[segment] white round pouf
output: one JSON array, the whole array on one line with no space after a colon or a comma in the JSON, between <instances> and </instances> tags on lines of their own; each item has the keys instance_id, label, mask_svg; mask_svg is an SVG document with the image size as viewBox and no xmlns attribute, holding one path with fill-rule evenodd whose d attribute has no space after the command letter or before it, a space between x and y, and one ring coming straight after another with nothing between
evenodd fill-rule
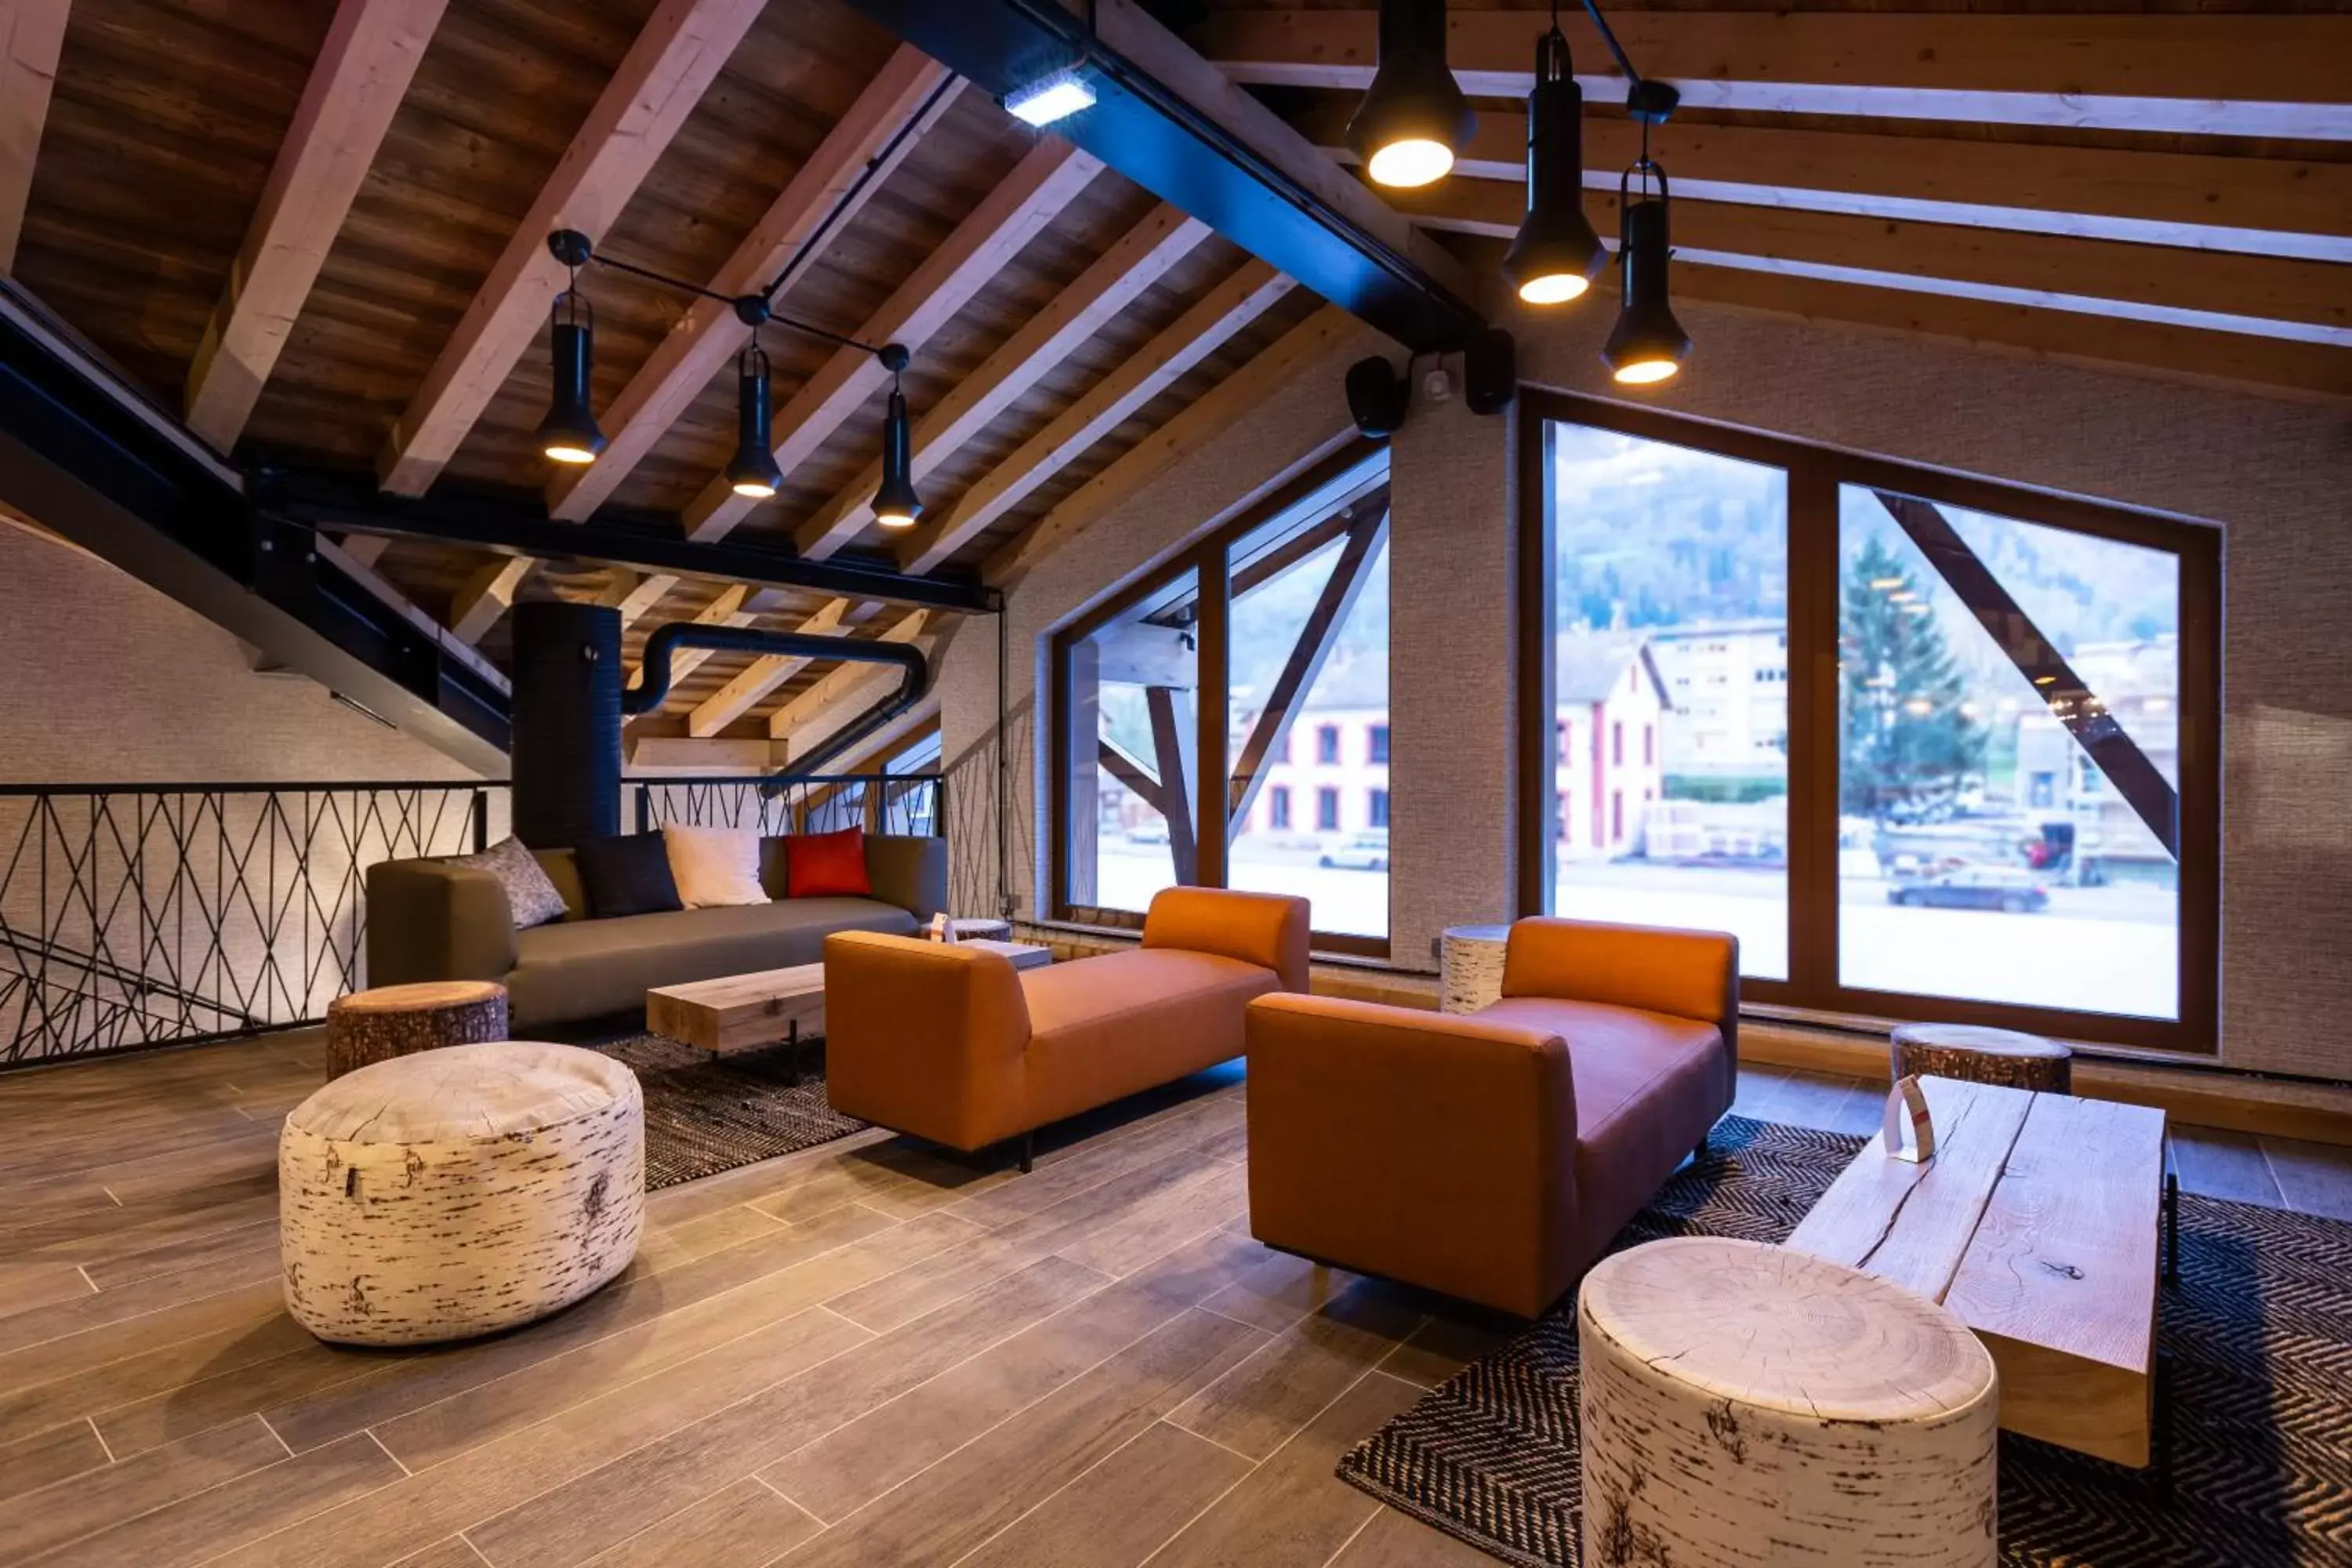
<instances>
[{"instance_id":1,"label":"white round pouf","mask_svg":"<svg viewBox=\"0 0 2352 1568\"><path fill-rule=\"evenodd\" d=\"M1578 1308L1584 1568L1639 1563L1903 1568L1989 1568L1996 1563L1997 1377L1990 1354L1953 1313L1898 1286L1801 1251L1727 1238L1686 1237L1654 1242L1603 1259L1583 1279Z\"/></svg>"},{"instance_id":2,"label":"white round pouf","mask_svg":"<svg viewBox=\"0 0 2352 1568\"><path fill-rule=\"evenodd\" d=\"M629 1265L640 1242L644 1201L643 1097L635 1075L618 1060L579 1047L529 1041L455 1046L379 1061L334 1079L288 1116L279 1144L281 1257L289 1313L321 1340L371 1345L411 1344L474 1336L530 1321L582 1299Z\"/></svg>"},{"instance_id":3,"label":"white round pouf","mask_svg":"<svg viewBox=\"0 0 2352 1568\"><path fill-rule=\"evenodd\" d=\"M1509 926L1503 924L1454 926L1444 930L1441 940L1441 1011L1447 1014L1470 1014L1500 1000Z\"/></svg>"}]
</instances>

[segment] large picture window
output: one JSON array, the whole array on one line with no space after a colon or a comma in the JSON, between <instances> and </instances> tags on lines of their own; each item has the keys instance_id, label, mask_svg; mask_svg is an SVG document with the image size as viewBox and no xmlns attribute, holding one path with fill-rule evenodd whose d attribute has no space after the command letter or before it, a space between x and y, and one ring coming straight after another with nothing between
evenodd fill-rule
<instances>
[{"instance_id":1,"label":"large picture window","mask_svg":"<svg viewBox=\"0 0 2352 1568\"><path fill-rule=\"evenodd\" d=\"M1386 449L1365 443L1341 453L1055 638L1055 883L1057 917L1089 923L1132 924L1160 888L1190 883L1294 894L1309 899L1319 947L1385 954L1388 928L1388 612Z\"/></svg>"},{"instance_id":2,"label":"large picture window","mask_svg":"<svg viewBox=\"0 0 2352 1568\"><path fill-rule=\"evenodd\" d=\"M1736 933L1747 997L1806 1011L2011 1025L2069 1037L2171 1049L2213 1049L2218 884L2218 539L2213 531L1581 399L1539 396L1527 400L1525 569L1528 694L1521 768L1530 796L1520 902L1528 910Z\"/></svg>"}]
</instances>

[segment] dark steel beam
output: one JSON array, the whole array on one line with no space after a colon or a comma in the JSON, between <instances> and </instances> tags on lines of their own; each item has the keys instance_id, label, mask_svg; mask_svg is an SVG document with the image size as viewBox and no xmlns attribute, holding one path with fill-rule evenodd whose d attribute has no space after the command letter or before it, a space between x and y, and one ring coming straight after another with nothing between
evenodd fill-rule
<instances>
[{"instance_id":1,"label":"dark steel beam","mask_svg":"<svg viewBox=\"0 0 2352 1568\"><path fill-rule=\"evenodd\" d=\"M1475 305L1445 285L1397 244L1383 238L1119 47L1088 32L1087 17L1052 0L851 0L863 14L998 98L1079 59L1097 102L1051 128L1127 177L1209 225L1222 235L1416 352L1459 349L1486 321Z\"/></svg>"},{"instance_id":2,"label":"dark steel beam","mask_svg":"<svg viewBox=\"0 0 2352 1568\"><path fill-rule=\"evenodd\" d=\"M247 477L257 504L271 513L313 527L437 541L508 555L603 562L650 572L806 590L822 594L967 613L992 613L1002 595L969 573L912 576L875 557L846 552L821 562L739 538L707 544L688 540L674 520L561 521L549 519L536 499L471 493L438 487L425 498L411 499L379 492L373 474L275 464L257 467Z\"/></svg>"}]
</instances>

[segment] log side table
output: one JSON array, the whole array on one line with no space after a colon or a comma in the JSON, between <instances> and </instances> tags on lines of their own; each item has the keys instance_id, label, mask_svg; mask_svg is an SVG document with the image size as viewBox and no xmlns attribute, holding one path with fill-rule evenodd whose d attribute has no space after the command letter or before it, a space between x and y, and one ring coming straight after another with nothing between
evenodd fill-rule
<instances>
[{"instance_id":1,"label":"log side table","mask_svg":"<svg viewBox=\"0 0 2352 1568\"><path fill-rule=\"evenodd\" d=\"M1441 939L1441 1012L1456 1015L1474 1013L1500 999L1505 959L1510 928L1507 924L1474 924L1445 928Z\"/></svg>"},{"instance_id":2,"label":"log side table","mask_svg":"<svg viewBox=\"0 0 2352 1568\"><path fill-rule=\"evenodd\" d=\"M1892 1072L1895 1080L1915 1074L2050 1093L2071 1094L2071 1053L2067 1046L2033 1035L1995 1027L1929 1023L1900 1025L1892 1031Z\"/></svg>"},{"instance_id":3,"label":"log side table","mask_svg":"<svg viewBox=\"0 0 2352 1568\"><path fill-rule=\"evenodd\" d=\"M327 1048L329 1081L372 1062L450 1046L504 1040L509 1035L508 993L503 985L489 982L455 981L411 984L364 990L336 998L328 1005Z\"/></svg>"},{"instance_id":4,"label":"log side table","mask_svg":"<svg viewBox=\"0 0 2352 1568\"><path fill-rule=\"evenodd\" d=\"M1638 1247L1605 1258L1584 1278L1577 1307L1585 1563L1707 1563L1721 1568L1994 1568L1998 1382L1991 1356L1953 1312L1885 1280L1802 1252L1725 1237L1681 1237Z\"/></svg>"}]
</instances>

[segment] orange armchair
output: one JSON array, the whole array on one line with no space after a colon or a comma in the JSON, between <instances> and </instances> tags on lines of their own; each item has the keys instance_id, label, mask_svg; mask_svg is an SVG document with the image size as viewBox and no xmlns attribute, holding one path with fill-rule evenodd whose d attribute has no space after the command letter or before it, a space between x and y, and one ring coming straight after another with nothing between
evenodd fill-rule
<instances>
[{"instance_id":1,"label":"orange armchair","mask_svg":"<svg viewBox=\"0 0 2352 1568\"><path fill-rule=\"evenodd\" d=\"M1307 984L1308 913L1303 899L1181 887L1155 896L1138 949L1016 973L1003 956L971 947L869 933L838 933L825 942L827 1094L844 1113L969 1152L1026 1134L1042 1126L1239 1056L1244 1049L1244 1008L1254 997Z\"/></svg>"},{"instance_id":2,"label":"orange armchair","mask_svg":"<svg viewBox=\"0 0 2352 1568\"><path fill-rule=\"evenodd\" d=\"M1558 1299L1728 1109L1736 1086L1737 939L1723 935L1545 919L1516 923L1507 949L1503 1000L1469 1016L1293 994L1258 998L1247 1010L1251 1231L1269 1246L1534 1317Z\"/></svg>"}]
</instances>

